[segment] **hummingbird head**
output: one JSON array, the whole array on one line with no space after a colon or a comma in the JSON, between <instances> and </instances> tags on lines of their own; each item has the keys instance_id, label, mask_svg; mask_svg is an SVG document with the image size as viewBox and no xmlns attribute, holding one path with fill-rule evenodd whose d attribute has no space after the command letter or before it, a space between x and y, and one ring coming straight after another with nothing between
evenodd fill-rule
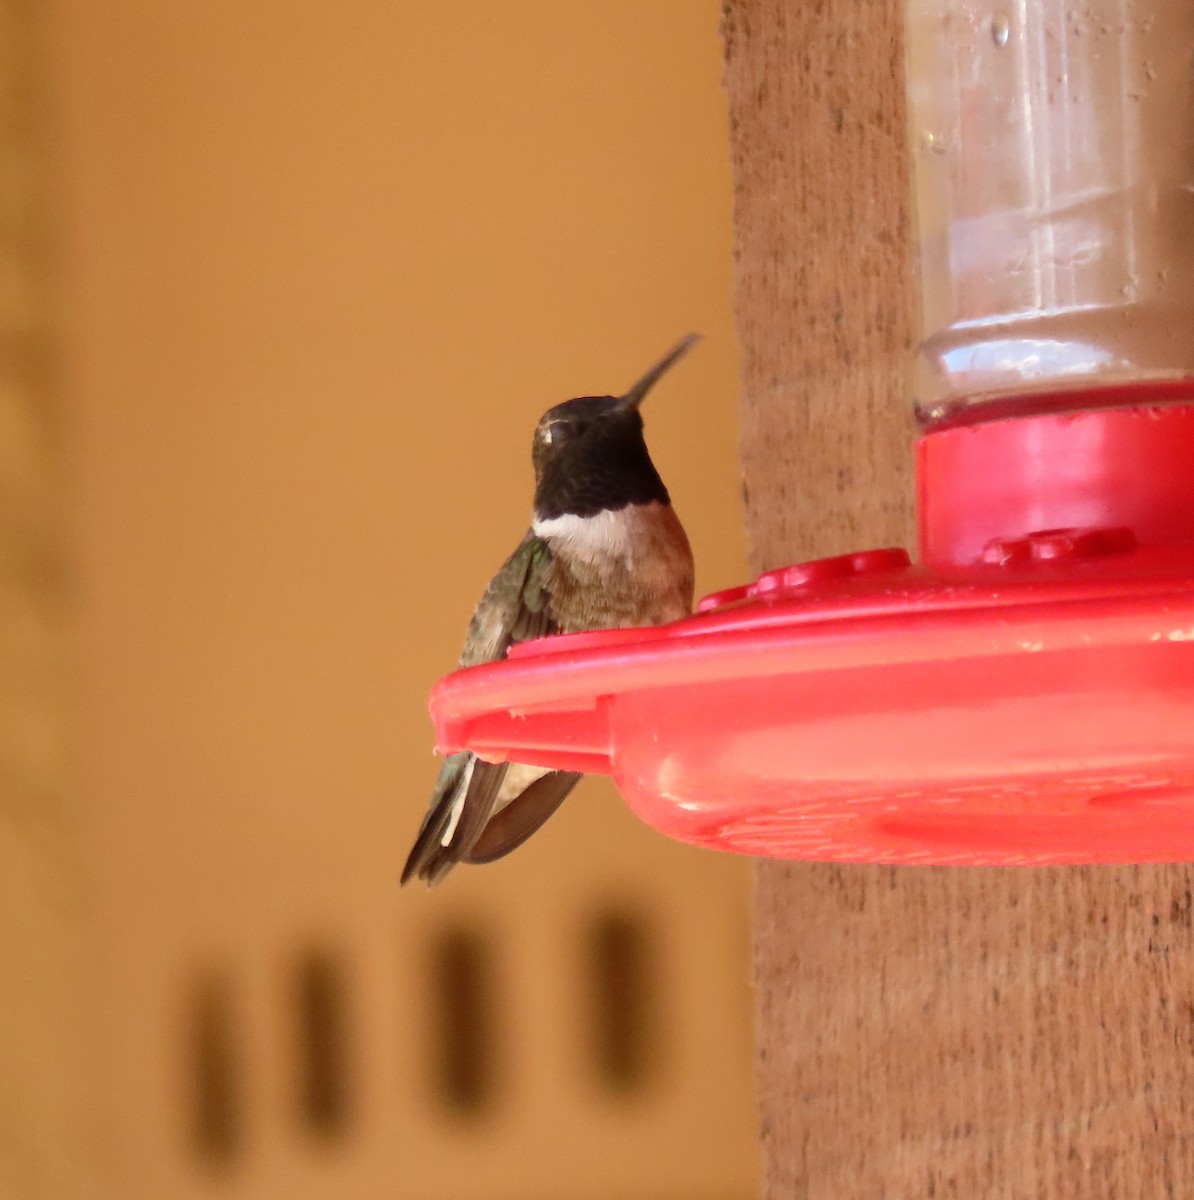
<instances>
[{"instance_id":1,"label":"hummingbird head","mask_svg":"<svg viewBox=\"0 0 1194 1200\"><path fill-rule=\"evenodd\" d=\"M537 519L550 519L564 515L591 516L605 510L618 510L630 504L669 503L669 496L649 456L644 439L640 405L654 383L700 339L696 334L686 336L622 396L592 396L573 399L552 407L541 417L535 432L532 453L536 482L534 510Z\"/></svg>"}]
</instances>

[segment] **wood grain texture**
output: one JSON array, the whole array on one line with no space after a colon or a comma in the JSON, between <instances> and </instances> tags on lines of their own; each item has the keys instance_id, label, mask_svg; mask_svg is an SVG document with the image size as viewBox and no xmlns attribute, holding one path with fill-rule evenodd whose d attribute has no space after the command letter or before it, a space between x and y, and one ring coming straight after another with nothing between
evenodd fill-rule
<instances>
[{"instance_id":1,"label":"wood grain texture","mask_svg":"<svg viewBox=\"0 0 1194 1200\"><path fill-rule=\"evenodd\" d=\"M768 1198L1023 1197L1044 1200L1185 1196L1194 1189L1194 874L1187 868L1005 870L903 869L764 863L757 870L754 953L759 1017L757 1079ZM737 319L743 355L742 456L755 567L912 539L910 427L906 398L915 329L899 5L888 0L728 0L723 22L736 196Z\"/></svg>"},{"instance_id":2,"label":"wood grain texture","mask_svg":"<svg viewBox=\"0 0 1194 1200\"><path fill-rule=\"evenodd\" d=\"M722 10L735 197L736 302L745 393L741 439L747 521L755 568L877 544L908 544L913 535L909 446L915 432L905 395L914 331L903 99L896 4L855 0L801 4L770 0L731 0Z\"/></svg>"}]
</instances>

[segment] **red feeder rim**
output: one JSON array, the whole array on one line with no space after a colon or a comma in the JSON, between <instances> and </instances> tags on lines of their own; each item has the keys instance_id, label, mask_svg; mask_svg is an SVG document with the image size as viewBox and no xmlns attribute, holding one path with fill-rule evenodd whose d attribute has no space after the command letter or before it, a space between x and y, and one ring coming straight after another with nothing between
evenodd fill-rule
<instances>
[{"instance_id":1,"label":"red feeder rim","mask_svg":"<svg viewBox=\"0 0 1194 1200\"><path fill-rule=\"evenodd\" d=\"M430 701L441 750L472 749L485 758L612 774L631 807L650 825L698 845L774 857L861 862L1003 864L1194 860L1194 443L1194 406L1170 405L1023 417L935 431L917 444L923 566L897 548L863 552L767 571L750 585L705 598L695 616L668 626L553 637L516 646L507 660L454 673L437 684Z\"/></svg>"}]
</instances>

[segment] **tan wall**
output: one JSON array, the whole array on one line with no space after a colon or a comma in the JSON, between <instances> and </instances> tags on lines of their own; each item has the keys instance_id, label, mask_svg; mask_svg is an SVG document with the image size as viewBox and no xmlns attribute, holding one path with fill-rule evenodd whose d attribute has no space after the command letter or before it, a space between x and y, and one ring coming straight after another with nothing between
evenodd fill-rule
<instances>
[{"instance_id":1,"label":"tan wall","mask_svg":"<svg viewBox=\"0 0 1194 1200\"><path fill-rule=\"evenodd\" d=\"M207 1194L214 1173L237 1196L596 1197L750 1195L755 1175L747 1031L745 864L668 844L629 817L608 785L588 784L525 852L486 871L461 872L436 893L397 892L396 877L434 775L425 693L454 660L473 600L528 519L530 430L542 409L572 394L621 389L679 334L695 327L708 341L648 403L649 440L697 549L702 590L738 583L743 572L736 444L736 364L729 305L730 193L715 0L414 4L59 0L49 35L59 116L63 378L80 594L77 771L96 966L93 1156L119 1200ZM429 1043L433 946L455 926L476 932L495 966L493 1111L453 1125L439 1106ZM651 1067L641 1094L615 1097L592 1074L582 950L591 915L607 910L640 919L650 952ZM309 1002L346 1036L347 1091L316 1087L314 1137L302 1119L300 962L310 953L329 965L331 994Z\"/></svg>"},{"instance_id":2,"label":"tan wall","mask_svg":"<svg viewBox=\"0 0 1194 1200\"><path fill-rule=\"evenodd\" d=\"M0 1196L68 1196L79 1186L79 1161L70 1098L79 1058L77 965L81 930L76 850L77 815L67 778L65 664L70 583L64 560L58 413L53 401L50 300L47 287L47 135L40 87L44 73L33 6L18 0L0 3L0 357Z\"/></svg>"}]
</instances>

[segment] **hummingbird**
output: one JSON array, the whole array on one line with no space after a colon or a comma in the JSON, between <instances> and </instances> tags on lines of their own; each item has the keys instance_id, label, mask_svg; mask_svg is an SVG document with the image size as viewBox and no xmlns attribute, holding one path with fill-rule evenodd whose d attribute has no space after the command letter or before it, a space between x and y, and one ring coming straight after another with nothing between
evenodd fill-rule
<instances>
[{"instance_id":1,"label":"hummingbird","mask_svg":"<svg viewBox=\"0 0 1194 1200\"><path fill-rule=\"evenodd\" d=\"M700 338L692 333L681 340L622 396L584 396L553 406L539 419L531 446L535 486L531 527L485 589L469 625L459 665L469 667L504 658L512 644L547 635L672 622L692 613L694 565L688 538L670 503L670 497L647 451L640 405L654 385ZM488 763L470 752L450 754L442 767L425 816L400 878L403 884L415 876L433 885L458 863L489 863L517 848L546 822L580 780L581 774L516 763Z\"/></svg>"}]
</instances>

